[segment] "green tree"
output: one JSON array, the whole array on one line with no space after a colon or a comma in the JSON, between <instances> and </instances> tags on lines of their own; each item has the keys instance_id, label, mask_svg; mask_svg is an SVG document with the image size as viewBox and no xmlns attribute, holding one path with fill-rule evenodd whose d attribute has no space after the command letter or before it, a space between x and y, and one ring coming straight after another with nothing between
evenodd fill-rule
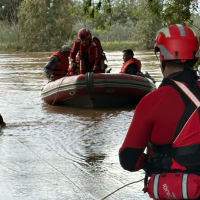
<instances>
[{"instance_id":1,"label":"green tree","mask_svg":"<svg viewBox=\"0 0 200 200\"><path fill-rule=\"evenodd\" d=\"M133 38L134 41L137 41L137 49L151 49L154 47L155 39L157 32L157 31L163 27L163 25L162 21L150 11L148 4L146 0L140 0L137 4L137 13L134 14L138 17L138 20L135 26L135 30Z\"/></svg>"},{"instance_id":2,"label":"green tree","mask_svg":"<svg viewBox=\"0 0 200 200\"><path fill-rule=\"evenodd\" d=\"M119 0L111 1L109 2L112 7L112 13L106 13L101 10L96 14L92 20L90 18L90 24L88 21L84 22L80 22L76 24L75 28L77 31L79 27L80 29L80 24L82 24L91 30L94 35L100 38L102 42L112 42L116 43L117 42L129 41L131 48L136 49L152 49L154 45L154 41L158 30L163 27L162 20L158 19L158 17L152 13L149 7L149 3L145 0L131 0L127 1ZM111 20L111 25L109 25L109 20ZM124 43L126 46L126 42ZM106 3L106 1L103 2Z\"/></svg>"},{"instance_id":3,"label":"green tree","mask_svg":"<svg viewBox=\"0 0 200 200\"><path fill-rule=\"evenodd\" d=\"M18 21L18 17L17 17L19 10L20 5L23 0L1 0L0 3L0 20L3 21L8 21L16 24Z\"/></svg>"},{"instance_id":4,"label":"green tree","mask_svg":"<svg viewBox=\"0 0 200 200\"><path fill-rule=\"evenodd\" d=\"M198 14L193 14L192 17L193 25L198 33L199 37L200 35L200 15Z\"/></svg>"},{"instance_id":5,"label":"green tree","mask_svg":"<svg viewBox=\"0 0 200 200\"><path fill-rule=\"evenodd\" d=\"M132 19L130 20L135 21L134 13L136 9L137 9L135 5L137 1L138 0L131 0L127 1L119 0L103 0L99 1L93 0L83 0L83 6L82 6L84 13L85 18L89 20L89 19L92 20L93 24L93 28L96 28L102 30L109 28L112 25L116 23L121 24L123 24L127 22L127 20Z\"/></svg>"},{"instance_id":6,"label":"green tree","mask_svg":"<svg viewBox=\"0 0 200 200\"><path fill-rule=\"evenodd\" d=\"M23 45L24 50L29 51L52 51L61 47L64 43L70 39L72 31L73 20L71 15L69 11L70 6L69 5L71 1L69 0L24 0L21 4L19 14L19 22L21 34Z\"/></svg>"},{"instance_id":7,"label":"green tree","mask_svg":"<svg viewBox=\"0 0 200 200\"><path fill-rule=\"evenodd\" d=\"M150 9L149 11L156 15L157 17L163 21L165 25L180 23L182 24L186 22L191 19L191 14L197 11L199 2L197 1L199 0L148 0L144 3L146 4L147 2ZM116 12L114 12L114 8L116 4L120 4L123 5L122 10L124 17L127 13L128 10L132 8L134 10L135 6L130 4L132 3L136 4L141 2L137 0L131 0L127 1L121 0L83 0L83 7L84 13L90 17L92 20L96 17L95 13L98 13L109 14L110 17L107 19L112 19L112 15ZM130 17L130 13L128 12L128 13ZM114 21L110 20L112 21L110 22L116 22ZM148 10L143 10L146 11Z\"/></svg>"},{"instance_id":8,"label":"green tree","mask_svg":"<svg viewBox=\"0 0 200 200\"><path fill-rule=\"evenodd\" d=\"M158 17L164 21L165 25L178 24L184 24L191 20L191 17L192 13L196 12L198 8L198 0L148 0L149 6L151 11Z\"/></svg>"}]
</instances>

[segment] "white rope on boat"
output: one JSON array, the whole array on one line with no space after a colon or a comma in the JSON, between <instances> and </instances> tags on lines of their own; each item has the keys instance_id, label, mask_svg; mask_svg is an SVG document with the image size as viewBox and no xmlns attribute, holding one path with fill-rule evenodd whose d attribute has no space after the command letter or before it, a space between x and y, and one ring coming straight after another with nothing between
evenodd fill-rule
<instances>
[{"instance_id":1,"label":"white rope on boat","mask_svg":"<svg viewBox=\"0 0 200 200\"><path fill-rule=\"evenodd\" d=\"M66 76L64 76L61 81L60 83L57 91L53 102L51 105L55 105L54 104L57 98L57 95L59 91L61 85Z\"/></svg>"}]
</instances>

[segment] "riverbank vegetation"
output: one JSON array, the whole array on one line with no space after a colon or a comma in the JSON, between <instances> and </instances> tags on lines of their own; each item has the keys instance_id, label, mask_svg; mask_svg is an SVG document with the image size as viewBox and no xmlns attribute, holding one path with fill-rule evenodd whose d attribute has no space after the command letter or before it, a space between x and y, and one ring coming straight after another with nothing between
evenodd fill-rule
<instances>
[{"instance_id":1,"label":"riverbank vegetation","mask_svg":"<svg viewBox=\"0 0 200 200\"><path fill-rule=\"evenodd\" d=\"M198 0L171 0L165 1L151 0L131 0L127 1L117 0L102 0L100 1L88 0L79 1L71 0L3 0L0 3L0 50L29 51L53 51L58 49L64 44L72 45L77 36L78 30L84 27L88 28L93 34L101 40L104 50L122 50L126 48L130 48L136 50L152 49L157 31L164 26L176 23L188 25L198 32L200 25L200 17L198 11Z\"/></svg>"}]
</instances>

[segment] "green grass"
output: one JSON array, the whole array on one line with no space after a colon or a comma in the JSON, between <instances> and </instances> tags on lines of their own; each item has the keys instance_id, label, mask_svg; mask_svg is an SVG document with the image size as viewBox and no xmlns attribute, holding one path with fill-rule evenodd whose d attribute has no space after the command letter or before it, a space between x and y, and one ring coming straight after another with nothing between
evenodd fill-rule
<instances>
[{"instance_id":1,"label":"green grass","mask_svg":"<svg viewBox=\"0 0 200 200\"><path fill-rule=\"evenodd\" d=\"M105 52L106 51L123 51L125 49L130 49L134 50L137 49L137 43L130 41L115 41L111 42L101 42L102 46ZM23 50L22 45L14 43L13 44L11 43L0 43L0 50L10 51L14 51Z\"/></svg>"},{"instance_id":2,"label":"green grass","mask_svg":"<svg viewBox=\"0 0 200 200\"><path fill-rule=\"evenodd\" d=\"M114 41L110 42L101 42L102 46L105 52L106 51L123 51L125 49L130 49L134 50L137 49L137 43L132 41Z\"/></svg>"},{"instance_id":3,"label":"green grass","mask_svg":"<svg viewBox=\"0 0 200 200\"><path fill-rule=\"evenodd\" d=\"M18 51L22 50L22 45L14 43L8 43L10 44L6 43L0 43L0 51Z\"/></svg>"}]
</instances>

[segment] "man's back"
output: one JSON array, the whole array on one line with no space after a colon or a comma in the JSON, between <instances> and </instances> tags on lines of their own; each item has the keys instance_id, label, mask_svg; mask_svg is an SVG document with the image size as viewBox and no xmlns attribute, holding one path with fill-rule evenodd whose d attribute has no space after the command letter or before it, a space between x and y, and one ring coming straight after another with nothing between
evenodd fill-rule
<instances>
[{"instance_id":1,"label":"man's back","mask_svg":"<svg viewBox=\"0 0 200 200\"><path fill-rule=\"evenodd\" d=\"M175 133L178 123L185 109L185 105L182 98L178 92L171 86L164 86L149 94L142 99L137 107L135 114L127 135L126 142L122 147L123 150L124 146L131 146L135 148L146 148L148 140L150 140L154 143L161 144L165 143L169 143L173 141L173 137Z\"/></svg>"}]
</instances>

